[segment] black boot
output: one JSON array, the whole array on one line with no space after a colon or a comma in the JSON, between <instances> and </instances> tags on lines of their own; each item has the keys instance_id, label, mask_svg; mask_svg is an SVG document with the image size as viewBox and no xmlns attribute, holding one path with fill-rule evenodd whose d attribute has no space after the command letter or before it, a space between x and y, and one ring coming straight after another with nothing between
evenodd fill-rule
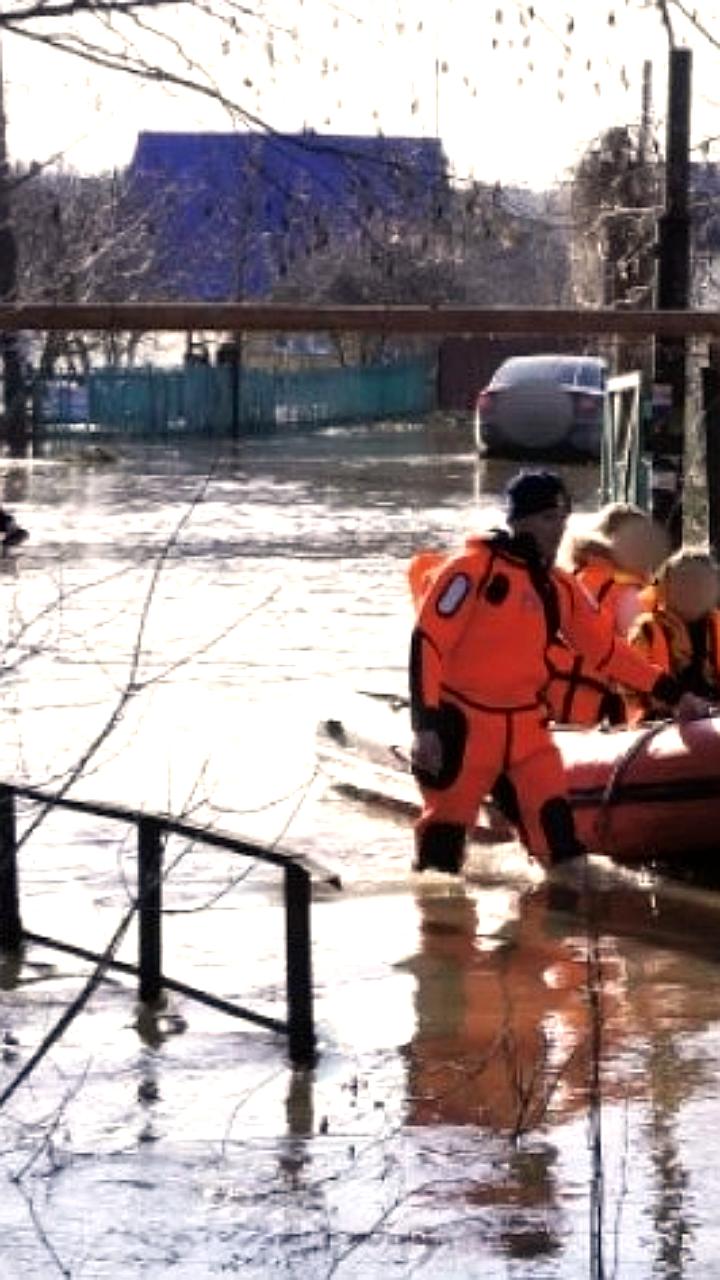
<instances>
[{"instance_id":1,"label":"black boot","mask_svg":"<svg viewBox=\"0 0 720 1280\"><path fill-rule=\"evenodd\" d=\"M450 874L459 875L463 864L465 848L465 827L461 824L439 822L429 824L416 838L416 857L413 869L417 871L435 870Z\"/></svg>"},{"instance_id":2,"label":"black boot","mask_svg":"<svg viewBox=\"0 0 720 1280\"><path fill-rule=\"evenodd\" d=\"M573 814L569 803L565 797L555 797L545 802L540 811L540 820L550 853L551 865L557 865L585 855L587 851L577 837Z\"/></svg>"}]
</instances>

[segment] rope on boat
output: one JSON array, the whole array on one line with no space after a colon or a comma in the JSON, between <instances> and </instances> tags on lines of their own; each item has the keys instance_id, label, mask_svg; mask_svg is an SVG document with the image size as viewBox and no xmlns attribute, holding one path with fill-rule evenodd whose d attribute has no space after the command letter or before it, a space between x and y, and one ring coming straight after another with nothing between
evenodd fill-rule
<instances>
[{"instance_id":1,"label":"rope on boat","mask_svg":"<svg viewBox=\"0 0 720 1280\"><path fill-rule=\"evenodd\" d=\"M601 797L595 828L599 849L601 853L609 835L612 809L619 797L622 785L628 770L650 743L666 729L677 722L670 718L651 723L618 759L613 767Z\"/></svg>"}]
</instances>

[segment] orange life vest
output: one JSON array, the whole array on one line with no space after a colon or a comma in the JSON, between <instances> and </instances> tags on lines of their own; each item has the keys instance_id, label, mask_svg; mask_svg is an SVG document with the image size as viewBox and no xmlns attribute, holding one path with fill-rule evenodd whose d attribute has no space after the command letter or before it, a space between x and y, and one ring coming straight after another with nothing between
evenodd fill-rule
<instances>
[{"instance_id":1,"label":"orange life vest","mask_svg":"<svg viewBox=\"0 0 720 1280\"><path fill-rule=\"evenodd\" d=\"M610 610L617 626L619 609L629 588L639 592L647 586L647 578L639 574L620 570L607 558L598 556L590 559L587 563L575 571L575 575L600 605ZM621 624L618 628L623 634L625 629Z\"/></svg>"},{"instance_id":2,"label":"orange life vest","mask_svg":"<svg viewBox=\"0 0 720 1280\"><path fill-rule=\"evenodd\" d=\"M646 584L647 579L638 574L621 570L614 565L611 560L603 557L597 556L589 559L587 563L575 570L575 575L593 595L600 605L612 594L615 588L629 585L641 588Z\"/></svg>"},{"instance_id":3,"label":"orange life vest","mask_svg":"<svg viewBox=\"0 0 720 1280\"><path fill-rule=\"evenodd\" d=\"M691 629L686 622L670 611L659 607L640 616L630 634L630 642L654 664L677 679L684 690L704 697L717 698L720 694L720 610L714 610L706 617L702 635L702 650L695 652ZM648 712L648 701L629 694L628 701L635 719Z\"/></svg>"},{"instance_id":4,"label":"orange life vest","mask_svg":"<svg viewBox=\"0 0 720 1280\"><path fill-rule=\"evenodd\" d=\"M552 675L545 694L552 718L558 723L580 725L590 727L607 718L612 723L622 723L626 718L624 701L611 682L594 670L583 655L575 653L562 644L553 644L548 653L548 665ZM628 587L640 590L647 584L641 576L619 570L608 557L595 556L573 573L576 578L611 617L613 626L617 628L617 611L623 595Z\"/></svg>"}]
</instances>

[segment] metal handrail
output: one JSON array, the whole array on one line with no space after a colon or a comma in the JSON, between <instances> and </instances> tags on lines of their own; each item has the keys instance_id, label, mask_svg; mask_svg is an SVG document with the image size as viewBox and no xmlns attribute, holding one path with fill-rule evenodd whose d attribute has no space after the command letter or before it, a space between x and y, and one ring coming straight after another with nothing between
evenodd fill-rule
<instances>
[{"instance_id":1,"label":"metal handrail","mask_svg":"<svg viewBox=\"0 0 720 1280\"><path fill-rule=\"evenodd\" d=\"M26 940L54 948L139 977L139 997L144 1003L158 1002L164 989L172 989L223 1011L265 1027L287 1033L291 1061L305 1065L314 1061L316 1049L313 1009L311 932L310 925L311 887L313 879L340 889L340 877L317 862L256 844L242 838L163 815L138 811L121 805L77 799L31 787L0 783L0 951L18 953ZM284 876L287 1020L274 1019L248 1010L162 974L162 872L163 836L176 835L282 868ZM70 943L46 937L22 928L17 857L18 849L16 800L20 798L46 805L48 809L61 808L135 826L138 833L138 888L136 906L139 924L139 961L137 965L123 963Z\"/></svg>"}]
</instances>

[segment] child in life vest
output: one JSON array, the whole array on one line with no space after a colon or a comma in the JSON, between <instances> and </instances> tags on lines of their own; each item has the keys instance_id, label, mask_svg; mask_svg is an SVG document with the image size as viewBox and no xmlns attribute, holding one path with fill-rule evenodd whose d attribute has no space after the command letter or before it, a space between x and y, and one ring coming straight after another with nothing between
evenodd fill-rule
<instances>
[{"instance_id":1,"label":"child in life vest","mask_svg":"<svg viewBox=\"0 0 720 1280\"><path fill-rule=\"evenodd\" d=\"M574 575L612 620L614 631L625 638L642 608L641 593L651 580L652 574L667 552L667 541L663 530L639 507L625 503L612 503L602 508L593 522L581 533L567 534L558 556L558 564ZM572 654L562 645L554 645L548 656L551 678L546 692L552 718L559 723L572 723L592 726L605 720L615 724L625 722L626 713L624 700L602 672L592 668L582 655Z\"/></svg>"},{"instance_id":2,"label":"child in life vest","mask_svg":"<svg viewBox=\"0 0 720 1280\"><path fill-rule=\"evenodd\" d=\"M618 502L605 505L584 532L568 535L561 546L558 558L559 565L574 574L599 603L611 611L617 633L626 636L641 609L640 592L652 581L652 576L668 553L667 538L663 529L642 509L632 504Z\"/></svg>"},{"instance_id":3,"label":"child in life vest","mask_svg":"<svg viewBox=\"0 0 720 1280\"><path fill-rule=\"evenodd\" d=\"M647 610L640 614L630 632L629 641L653 663L675 679L684 692L690 692L710 701L720 701L720 577L714 557L702 551L680 550L664 563L653 586L641 594ZM651 718L658 708L651 698L629 694L628 701L632 721Z\"/></svg>"}]
</instances>

